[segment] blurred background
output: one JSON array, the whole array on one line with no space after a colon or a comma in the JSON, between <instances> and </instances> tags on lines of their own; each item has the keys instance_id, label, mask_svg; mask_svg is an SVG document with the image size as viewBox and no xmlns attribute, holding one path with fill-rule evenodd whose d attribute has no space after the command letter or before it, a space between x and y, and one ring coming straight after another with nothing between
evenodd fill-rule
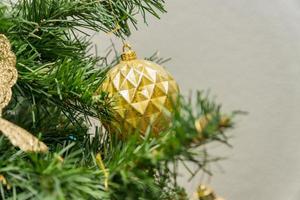
<instances>
[{"instance_id":1,"label":"blurred background","mask_svg":"<svg viewBox=\"0 0 300 200\"><path fill-rule=\"evenodd\" d=\"M163 15L161 20L149 18L147 26L140 23L139 31L133 33L129 40L141 58L149 56L155 51L159 51L161 57L169 57L173 59L165 65L179 83L183 94L188 95L189 91L210 89L211 93L216 96L217 101L222 103L225 111L240 110L249 111L249 115L237 117L237 127L231 132L233 148L227 148L220 144L214 144L208 147L213 155L224 156L228 158L216 165L210 166L215 176L209 181L201 178L201 174L191 181L186 181L190 176L182 169L180 181L188 190L191 195L202 180L209 183L218 194L229 200L300 200L300 194L300 57L300 0L168 0L167 5L168 14ZM98 46L99 54L104 53L110 45L110 39L114 41L117 49L121 51L121 41L110 35L99 34L94 36L93 40Z\"/></svg>"}]
</instances>

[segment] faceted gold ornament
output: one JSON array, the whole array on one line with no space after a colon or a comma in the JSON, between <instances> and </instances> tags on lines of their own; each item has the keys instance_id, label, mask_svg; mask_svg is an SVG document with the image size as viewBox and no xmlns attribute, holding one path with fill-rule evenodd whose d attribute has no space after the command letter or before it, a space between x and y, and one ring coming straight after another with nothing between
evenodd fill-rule
<instances>
[{"instance_id":1,"label":"faceted gold ornament","mask_svg":"<svg viewBox=\"0 0 300 200\"><path fill-rule=\"evenodd\" d=\"M131 132L137 130L142 134L144 134L150 125L154 134L157 134L168 126L169 118L167 113L172 111L173 106L179 91L178 85L172 76L162 67L150 61L137 59L136 54L127 43L123 48L122 61L110 70L107 74L107 76L97 93L98 94L102 91L108 92L113 102L115 120L112 122L103 124L111 131L116 131L125 137L128 132Z\"/></svg>"},{"instance_id":2,"label":"faceted gold ornament","mask_svg":"<svg viewBox=\"0 0 300 200\"><path fill-rule=\"evenodd\" d=\"M12 93L12 89L11 91L12 86L16 83L17 79L17 71L15 67L16 63L16 59L15 55L11 51L11 47L9 42L7 38L2 34L0 34L0 132L8 138L13 145L19 147L22 151L39 152L45 152L49 149L45 144L41 142L35 137L31 134L25 130L6 120L1 117L3 108L7 106L11 99Z\"/></svg>"}]
</instances>

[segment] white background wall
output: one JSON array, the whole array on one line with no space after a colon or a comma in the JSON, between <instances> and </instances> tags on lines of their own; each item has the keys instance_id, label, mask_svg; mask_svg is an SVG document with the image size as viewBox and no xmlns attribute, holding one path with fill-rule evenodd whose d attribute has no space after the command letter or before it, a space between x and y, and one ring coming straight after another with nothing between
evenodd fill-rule
<instances>
[{"instance_id":1,"label":"white background wall","mask_svg":"<svg viewBox=\"0 0 300 200\"><path fill-rule=\"evenodd\" d=\"M179 82L182 90L185 94L190 90L203 89L211 89L212 93L217 95L217 100L223 104L225 110L240 109L248 111L249 116L242 116L237 119L237 128L231 133L234 137L231 141L233 149L224 148L216 143L212 147L212 152L222 156L228 156L228 160L219 163L225 172L213 167L215 175L210 183L217 192L228 200L300 200L300 82L300 0L168 0L167 5L168 14L163 15L161 20L149 19L149 26L141 25L138 31L134 32L130 40L140 57L148 56L158 49L163 57L173 57L172 61L166 65L169 70ZM111 36L102 35L94 38L95 42L102 48L108 46ZM188 183L184 183L190 194L199 183L201 179L197 178Z\"/></svg>"}]
</instances>

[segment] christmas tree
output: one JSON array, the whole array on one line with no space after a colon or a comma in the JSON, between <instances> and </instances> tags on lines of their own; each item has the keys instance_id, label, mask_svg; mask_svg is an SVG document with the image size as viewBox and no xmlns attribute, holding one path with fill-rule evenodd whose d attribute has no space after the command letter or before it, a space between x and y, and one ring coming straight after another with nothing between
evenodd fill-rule
<instances>
[{"instance_id":1,"label":"christmas tree","mask_svg":"<svg viewBox=\"0 0 300 200\"><path fill-rule=\"evenodd\" d=\"M147 17L160 17L165 11L165 0L30 0L6 1L1 0L0 5L0 32L11 45L11 51L15 54L18 79L12 90L12 98L8 105L2 110L0 144L0 199L119 199L190 199L183 188L177 184L178 165L184 165L193 176L200 171L211 173L206 167L209 163L220 159L210 156L203 145L213 142L218 142L227 145L228 141L225 133L233 124L232 119L235 113L223 114L220 106L202 92L198 92L191 98L186 98L179 95L172 103L172 108L162 129L156 130L150 125L141 133L140 129L122 129L122 137L115 131L106 126L93 128L90 120L100 119L103 125L114 121L114 105L108 92L102 89L102 84L105 80L110 69L120 62L120 54L117 52L115 59L109 60L107 55L94 55L88 53L92 45L86 30L112 34L121 39L126 39L137 27L139 15L146 21ZM27 137L12 139L19 126L28 131L27 135L33 143L27 142ZM0 52L0 65L12 64L6 56L3 43ZM33 148L26 151L23 146L36 144L38 137L39 143L48 146L43 151ZM165 60L151 55L147 60L162 64ZM0 105L4 96L5 83L0 84ZM188 166L192 163L198 166L197 171L190 171ZM5 129L4 125L15 128ZM37 138L29 137L30 132ZM118 122L121 128L122 123Z\"/></svg>"}]
</instances>

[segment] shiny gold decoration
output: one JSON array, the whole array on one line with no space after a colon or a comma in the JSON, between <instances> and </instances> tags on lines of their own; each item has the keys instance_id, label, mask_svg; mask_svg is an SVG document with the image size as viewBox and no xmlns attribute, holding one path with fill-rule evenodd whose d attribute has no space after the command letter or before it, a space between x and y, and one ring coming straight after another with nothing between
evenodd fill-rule
<instances>
[{"instance_id":1,"label":"shiny gold decoration","mask_svg":"<svg viewBox=\"0 0 300 200\"><path fill-rule=\"evenodd\" d=\"M195 121L195 127L198 132L198 133L202 133L203 131L204 130L211 119L212 118L211 115L205 115L203 116L202 116L198 119Z\"/></svg>"},{"instance_id":2,"label":"shiny gold decoration","mask_svg":"<svg viewBox=\"0 0 300 200\"><path fill-rule=\"evenodd\" d=\"M203 131L211 120L212 120L213 116L211 114L207 114L207 115L202 116L196 120L194 124L195 124L195 126L196 130L200 133L204 132ZM219 123L219 127L222 128L230 126L230 119L229 117L224 115L225 116L221 116L220 119Z\"/></svg>"},{"instance_id":3,"label":"shiny gold decoration","mask_svg":"<svg viewBox=\"0 0 300 200\"><path fill-rule=\"evenodd\" d=\"M15 67L16 63L16 58L12 51L11 53L11 48L10 44L8 40L4 35L0 34L0 133L4 134L11 142L15 146L19 147L22 151L37 152L44 152L48 150L47 146L25 130L6 120L1 117L3 108L7 106L11 99L12 93L12 89L11 91L12 86L16 83L17 79L17 71Z\"/></svg>"},{"instance_id":4,"label":"shiny gold decoration","mask_svg":"<svg viewBox=\"0 0 300 200\"><path fill-rule=\"evenodd\" d=\"M15 68L16 59L14 54L10 51L10 44L6 37L4 35L0 34L0 113L5 106L7 106L11 98L12 93L11 91L11 87L16 83L17 77L17 71Z\"/></svg>"},{"instance_id":5,"label":"shiny gold decoration","mask_svg":"<svg viewBox=\"0 0 300 200\"><path fill-rule=\"evenodd\" d=\"M143 135L146 131L150 124L151 125L153 133L157 134L166 127L169 120L166 114L172 110L173 104L179 92L179 89L177 84L173 77L162 67L150 61L137 59L136 54L127 43L123 47L122 61L107 73L107 77L96 93L98 94L102 91L108 92L112 98L114 103L114 114L116 121L109 124L103 124L108 128L118 132L125 136L127 132L134 130L139 130Z\"/></svg>"},{"instance_id":6,"label":"shiny gold decoration","mask_svg":"<svg viewBox=\"0 0 300 200\"><path fill-rule=\"evenodd\" d=\"M207 186L202 184L198 187L197 192L197 196L198 200L225 200L221 198L216 196L213 190Z\"/></svg>"},{"instance_id":7,"label":"shiny gold decoration","mask_svg":"<svg viewBox=\"0 0 300 200\"><path fill-rule=\"evenodd\" d=\"M10 141L13 145L18 147L22 150L28 152L40 152L38 151L44 152L48 150L47 146L43 143L41 142L35 137L31 134L25 130L6 120L2 118L0 118L0 130Z\"/></svg>"},{"instance_id":8,"label":"shiny gold decoration","mask_svg":"<svg viewBox=\"0 0 300 200\"><path fill-rule=\"evenodd\" d=\"M5 185L7 189L10 190L11 189L11 185L9 184L4 176L0 174L0 184L4 185L4 187Z\"/></svg>"},{"instance_id":9,"label":"shiny gold decoration","mask_svg":"<svg viewBox=\"0 0 300 200\"><path fill-rule=\"evenodd\" d=\"M96 162L99 168L103 171L105 179L104 180L104 186L107 191L108 188L109 176L109 172L107 168L106 170L101 154L99 153L97 153L96 158Z\"/></svg>"},{"instance_id":10,"label":"shiny gold decoration","mask_svg":"<svg viewBox=\"0 0 300 200\"><path fill-rule=\"evenodd\" d=\"M63 163L64 162L64 158L62 156L58 155L55 156L56 160L60 163Z\"/></svg>"},{"instance_id":11,"label":"shiny gold decoration","mask_svg":"<svg viewBox=\"0 0 300 200\"><path fill-rule=\"evenodd\" d=\"M122 61L127 61L136 60L137 58L136 52L132 50L131 49L130 45L128 44L124 44L123 49L123 54L121 56ZM129 50L126 50L127 49Z\"/></svg>"},{"instance_id":12,"label":"shiny gold decoration","mask_svg":"<svg viewBox=\"0 0 300 200\"><path fill-rule=\"evenodd\" d=\"M219 126L222 128L225 127L230 127L232 124L230 117L229 117L225 115L221 117Z\"/></svg>"}]
</instances>

